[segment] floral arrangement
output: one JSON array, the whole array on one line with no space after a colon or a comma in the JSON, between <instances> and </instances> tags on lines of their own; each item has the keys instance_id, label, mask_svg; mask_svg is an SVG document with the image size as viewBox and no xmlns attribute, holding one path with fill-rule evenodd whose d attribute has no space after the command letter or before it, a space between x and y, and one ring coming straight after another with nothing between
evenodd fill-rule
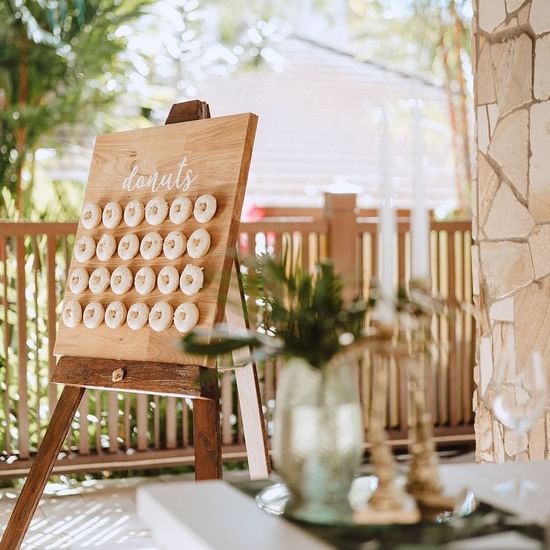
<instances>
[{"instance_id":1,"label":"floral arrangement","mask_svg":"<svg viewBox=\"0 0 550 550\"><path fill-rule=\"evenodd\" d=\"M234 335L219 327L214 332L197 329L183 338L182 344L185 351L193 354L214 356L226 354L245 346L254 347L257 358L265 358L277 355L302 358L315 368L322 369L340 354L363 348L366 343L365 324L366 314L374 302L355 299L348 303L343 298L343 278L335 273L333 265L327 261L317 264L311 273L298 268L288 271L286 258L276 260L267 254L256 258L247 266L244 281L245 292L248 297L249 313L257 318L257 330L244 332Z\"/></svg>"}]
</instances>

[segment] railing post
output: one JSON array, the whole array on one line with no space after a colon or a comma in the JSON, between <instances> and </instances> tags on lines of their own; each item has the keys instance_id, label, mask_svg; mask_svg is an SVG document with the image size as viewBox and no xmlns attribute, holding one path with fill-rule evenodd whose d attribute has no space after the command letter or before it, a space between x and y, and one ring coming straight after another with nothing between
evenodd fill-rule
<instances>
[{"instance_id":1,"label":"railing post","mask_svg":"<svg viewBox=\"0 0 550 550\"><path fill-rule=\"evenodd\" d=\"M345 299L351 299L358 294L359 279L358 274L358 247L356 213L356 194L336 194L324 193L324 216L328 223L328 231L327 236L329 257L334 264L336 272L344 278L344 295Z\"/></svg>"}]
</instances>

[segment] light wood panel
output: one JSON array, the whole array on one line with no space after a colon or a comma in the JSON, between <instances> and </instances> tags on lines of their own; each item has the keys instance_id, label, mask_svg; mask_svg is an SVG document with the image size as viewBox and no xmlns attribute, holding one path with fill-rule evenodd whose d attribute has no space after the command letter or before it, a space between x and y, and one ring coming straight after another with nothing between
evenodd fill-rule
<instances>
[{"instance_id":1,"label":"light wood panel","mask_svg":"<svg viewBox=\"0 0 550 550\"><path fill-rule=\"evenodd\" d=\"M175 308L182 302L195 302L200 312L199 326L210 328L223 317L223 304L228 286L234 247L236 241L257 119L254 114L244 114L100 136L97 140L84 202L95 202L103 208L108 201L117 201L123 208L130 200L137 199L144 204L154 196L164 197L169 203L178 196L186 196L194 202L201 194L209 193L216 197L218 205L216 216L206 224L200 224L192 217L182 225L176 225L167 220L159 226L152 226L144 222L136 228L129 228L122 222L116 229L108 230L102 225L88 231L79 223L77 237L88 234L97 242L103 233L112 234L118 242L124 234L135 233L141 240L146 233L156 230L163 238L171 231L180 230L188 237L196 228L205 227L210 234L212 243L209 253L195 261L185 254L177 260L168 260L162 255L150 262L138 255L125 263L115 254L108 262L100 262L96 256L83 265L72 258L69 274L78 266L85 265L88 271L104 265L111 272L119 265L127 265L134 275L141 266L151 266L156 274L166 265L174 265L180 273L188 262L204 267L205 285L198 294L189 298L178 290L170 296L162 295L157 288L147 296L140 296L133 288L121 297L108 290L98 297L88 290L80 295L74 296L67 287L65 293L67 299L78 299L83 307L91 301L98 301L106 307L111 301L120 300L128 307L135 302L144 302L151 307L156 301L167 301ZM134 332L125 324L119 329L110 329L104 324L92 331L81 324L73 329L60 324L55 349L56 355L60 355L212 366L206 359L186 355L177 346L182 335L173 327L159 334L147 326ZM194 179L188 190L162 188L155 194L149 188L128 190L121 185L135 166L139 167L133 181L142 174L146 179L157 170L160 176L171 174L173 182L183 158L187 159L180 182L189 168Z\"/></svg>"}]
</instances>

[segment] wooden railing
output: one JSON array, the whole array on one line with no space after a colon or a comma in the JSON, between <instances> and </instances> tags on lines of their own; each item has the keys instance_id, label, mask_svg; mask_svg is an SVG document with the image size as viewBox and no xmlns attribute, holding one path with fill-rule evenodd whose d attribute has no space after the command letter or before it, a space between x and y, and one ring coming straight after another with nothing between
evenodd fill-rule
<instances>
[{"instance_id":1,"label":"wooden railing","mask_svg":"<svg viewBox=\"0 0 550 550\"><path fill-rule=\"evenodd\" d=\"M0 316L0 476L17 476L26 474L46 428L60 389L48 382L54 364L53 348L60 303L76 229L76 223L0 222L0 292L2 303ZM192 403L183 399L89 390L73 422L55 471L76 472L134 468L147 469L192 463ZM288 216L242 224L239 245L241 255L265 251L279 256L285 248L291 261L309 269L316 261L329 257L347 280L350 293L367 295L371 278L376 271L377 229L376 220L354 212L354 196L328 195L324 210L297 218ZM457 308L453 315L433 319L438 336L441 361L430 375L431 385L429 395L438 441L456 444L473 439L472 414L472 378L475 328L471 319ZM432 222L432 277L434 290L452 300L471 302L470 223L466 221ZM237 403L233 373L225 371L221 378L223 456L225 460L240 460L245 457L243 435ZM387 427L394 442L405 443L407 436L407 403L404 378L393 364L390 379ZM278 360L259 365L262 397L270 432L277 384L282 365ZM396 250L399 280L406 281L409 273L409 220L400 220ZM366 417L370 403L370 362L367 356L356 370Z\"/></svg>"}]
</instances>

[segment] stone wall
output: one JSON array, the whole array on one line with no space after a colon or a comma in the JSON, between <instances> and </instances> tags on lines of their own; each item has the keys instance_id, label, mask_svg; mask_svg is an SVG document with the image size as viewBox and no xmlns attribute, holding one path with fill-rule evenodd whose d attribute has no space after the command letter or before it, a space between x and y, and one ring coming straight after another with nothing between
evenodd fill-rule
<instances>
[{"instance_id":1,"label":"stone wall","mask_svg":"<svg viewBox=\"0 0 550 550\"><path fill-rule=\"evenodd\" d=\"M477 182L473 191L474 218L473 229L475 245L473 249L474 288L481 315L477 366L474 374L477 388L474 399L477 458L483 461L503 461L512 459L517 452L514 435L493 418L483 397L496 369L505 368L504 357L512 357L512 368L521 368L530 358L532 350L540 350L550 373L550 0L475 0L474 36L475 54L475 99L477 123ZM522 459L546 458L548 452L549 419L547 415L520 444Z\"/></svg>"}]
</instances>

